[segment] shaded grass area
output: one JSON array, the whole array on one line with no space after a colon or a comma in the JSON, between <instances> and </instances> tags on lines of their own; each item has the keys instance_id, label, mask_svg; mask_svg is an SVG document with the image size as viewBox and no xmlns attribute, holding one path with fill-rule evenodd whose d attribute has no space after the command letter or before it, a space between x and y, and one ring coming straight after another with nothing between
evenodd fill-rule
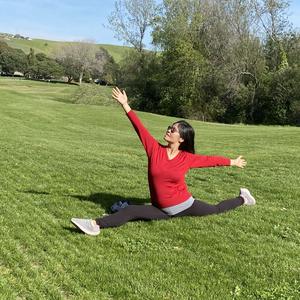
<instances>
[{"instance_id":1,"label":"shaded grass area","mask_svg":"<svg viewBox=\"0 0 300 300\"><path fill-rule=\"evenodd\" d=\"M59 82L49 82L29 80L17 78L2 77L0 80L0 90L2 97L15 95L17 97L41 99L45 99L73 104L83 104L107 106L112 106L117 107L117 104L111 100L111 87L97 85L84 83L80 85L70 84Z\"/></svg>"},{"instance_id":2,"label":"shaded grass area","mask_svg":"<svg viewBox=\"0 0 300 300\"><path fill-rule=\"evenodd\" d=\"M73 105L66 102L78 87L0 78L0 184L1 188L0 209L0 298L9 299L164 299L299 299L299 248L300 242L299 219L299 177L300 149L299 128L211 124L191 121L196 131L196 147L199 153L223 155L233 157L243 153L248 162L247 169L219 168L192 170L186 178L191 191L196 197L212 203L236 195L240 186L247 186L257 198L257 207L243 207L225 214L200 218L189 217L167 221L129 223L119 228L103 230L96 239L79 233L69 222L71 217L97 217L108 212L110 205L121 198L140 203L148 202L147 173L147 160L136 134L121 109L113 106ZM139 112L139 116L154 136L162 141L164 130L175 118Z\"/></svg>"}]
</instances>

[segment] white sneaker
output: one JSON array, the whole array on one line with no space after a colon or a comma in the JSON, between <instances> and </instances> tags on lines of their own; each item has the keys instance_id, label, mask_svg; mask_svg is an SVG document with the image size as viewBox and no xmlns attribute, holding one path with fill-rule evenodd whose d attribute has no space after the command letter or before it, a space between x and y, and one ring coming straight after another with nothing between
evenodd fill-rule
<instances>
[{"instance_id":1,"label":"white sneaker","mask_svg":"<svg viewBox=\"0 0 300 300\"><path fill-rule=\"evenodd\" d=\"M249 190L245 188L241 188L240 191L240 198L241 196L244 200L244 205L254 205L256 204L256 200L255 199L251 194Z\"/></svg>"},{"instance_id":2,"label":"white sneaker","mask_svg":"<svg viewBox=\"0 0 300 300\"><path fill-rule=\"evenodd\" d=\"M85 233L89 235L95 236L99 234L100 232L100 228L98 225L94 225L92 221L92 219L86 219L72 218L71 221L75 226Z\"/></svg>"}]
</instances>

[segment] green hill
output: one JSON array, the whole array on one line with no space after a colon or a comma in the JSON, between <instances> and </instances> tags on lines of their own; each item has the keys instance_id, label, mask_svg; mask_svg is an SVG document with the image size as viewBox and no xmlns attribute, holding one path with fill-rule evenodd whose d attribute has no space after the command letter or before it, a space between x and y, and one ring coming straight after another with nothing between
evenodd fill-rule
<instances>
[{"instance_id":1,"label":"green hill","mask_svg":"<svg viewBox=\"0 0 300 300\"><path fill-rule=\"evenodd\" d=\"M34 39L30 40L15 38L10 37L9 39L2 39L10 46L14 48L21 49L26 53L29 53L31 47L34 49L36 53L43 52L41 53L50 54L58 46L74 42L67 42L55 41L40 39ZM122 46L111 45L101 44L96 44L100 47L102 47L108 51L112 55L116 62L119 62L124 54L132 49L130 47Z\"/></svg>"},{"instance_id":2,"label":"green hill","mask_svg":"<svg viewBox=\"0 0 300 300\"><path fill-rule=\"evenodd\" d=\"M75 85L58 84L0 77L0 258L0 299L206 299L210 300L255 299L299 299L300 273L299 187L300 169L299 127L255 126L212 124L190 120L196 131L196 147L199 153L224 155L233 157L243 153L249 164L244 170L233 168L212 168L191 170L186 179L191 191L195 197L213 203L237 195L239 188L245 186L250 189L257 200L256 207L241 207L228 213L213 216L176 218L168 221L132 222L121 227L102 230L98 237L84 236L70 224L70 217L97 217L106 213L114 202L124 198L140 204L150 201L147 183L147 158L135 132L121 108L116 105L109 105L111 88L99 87L100 100L104 105L74 104L73 95L78 93L79 87ZM165 129L175 118L139 112L140 118L153 135L161 141Z\"/></svg>"}]
</instances>

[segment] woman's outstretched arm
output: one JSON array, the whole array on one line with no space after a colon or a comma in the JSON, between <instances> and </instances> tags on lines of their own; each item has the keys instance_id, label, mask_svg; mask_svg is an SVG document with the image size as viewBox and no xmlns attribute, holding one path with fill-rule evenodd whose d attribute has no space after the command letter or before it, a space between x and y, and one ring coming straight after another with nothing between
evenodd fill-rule
<instances>
[{"instance_id":1,"label":"woman's outstretched arm","mask_svg":"<svg viewBox=\"0 0 300 300\"><path fill-rule=\"evenodd\" d=\"M209 156L196 154L192 154L191 156L191 160L190 167L193 168L209 167L226 166L235 166L240 168L244 168L247 164L245 160L242 156L240 156L235 159L231 159L226 157L218 156Z\"/></svg>"},{"instance_id":2,"label":"woman's outstretched arm","mask_svg":"<svg viewBox=\"0 0 300 300\"><path fill-rule=\"evenodd\" d=\"M146 151L148 157L150 157L152 153L154 147L158 146L158 143L152 136L144 126L143 124L138 117L131 109L128 103L128 101L127 96L125 91L121 92L117 87L112 90L112 97L118 101L122 106L132 124L136 131Z\"/></svg>"}]
</instances>

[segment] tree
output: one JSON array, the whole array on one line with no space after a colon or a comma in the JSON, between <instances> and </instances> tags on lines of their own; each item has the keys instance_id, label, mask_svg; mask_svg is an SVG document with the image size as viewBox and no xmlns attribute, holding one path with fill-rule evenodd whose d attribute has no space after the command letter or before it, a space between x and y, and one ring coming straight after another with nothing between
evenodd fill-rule
<instances>
[{"instance_id":1,"label":"tree","mask_svg":"<svg viewBox=\"0 0 300 300\"><path fill-rule=\"evenodd\" d=\"M123 86L128 87L140 101L133 101L138 108L167 114L221 122L270 123L286 124L298 119L299 112L298 90L292 77L299 78L299 35L290 32L286 16L288 1L280 0L164 0L160 9L153 18L152 29L153 44L161 49L159 55L148 56L139 46L134 47L140 55L131 55L122 62L119 80ZM131 32L130 22L121 22L122 18L114 17L119 25L115 27L116 32ZM119 9L119 16L126 16L124 7L123 11ZM128 0L125 2L133 4L135 0ZM150 85L151 93L146 92ZM126 42L126 35L122 37Z\"/></svg>"},{"instance_id":2,"label":"tree","mask_svg":"<svg viewBox=\"0 0 300 300\"><path fill-rule=\"evenodd\" d=\"M140 110L156 112L160 112L160 108L159 106L160 100L161 76L162 72L161 67L161 57L154 52L140 52L137 51L133 52L128 52L127 54L120 63L117 79L117 83L119 86L126 87L127 91L132 95L131 98L133 107Z\"/></svg>"},{"instance_id":3,"label":"tree","mask_svg":"<svg viewBox=\"0 0 300 300\"><path fill-rule=\"evenodd\" d=\"M224 75L221 71L221 66L223 66L223 51L218 58L222 43L225 47L228 43L227 34L223 37L220 33L219 45L215 47L219 52L211 53L205 51L206 41L219 38L212 33L208 38L204 34L204 27L209 27L206 21L204 13L204 7L200 1L193 1L189 0L177 1L166 0L164 3L163 12L157 20L154 32L154 43L163 49L162 56L163 83L160 105L164 113L180 116L199 118L203 120L213 120L223 110L220 96L224 87L221 80ZM209 49L214 50L210 45ZM225 27L220 26L221 30Z\"/></svg>"},{"instance_id":4,"label":"tree","mask_svg":"<svg viewBox=\"0 0 300 300\"><path fill-rule=\"evenodd\" d=\"M251 2L247 0L212 0L208 1L182 0L164 0L162 13L157 21L154 33L154 40L162 49L164 77L165 78L161 103L166 107L173 105L172 115L177 108L179 115L196 117L205 120L217 120L225 122L251 122L255 105L256 91L265 70L265 61L262 41L259 36L259 29L257 15Z\"/></svg>"},{"instance_id":5,"label":"tree","mask_svg":"<svg viewBox=\"0 0 300 300\"><path fill-rule=\"evenodd\" d=\"M300 33L291 31L292 32L288 32L283 38L283 43L285 46L286 51L288 60L290 66L295 67L299 67L300 65Z\"/></svg>"},{"instance_id":6,"label":"tree","mask_svg":"<svg viewBox=\"0 0 300 300\"><path fill-rule=\"evenodd\" d=\"M116 0L115 3L115 9L108 18L109 23L109 27L115 32L115 37L119 39L124 41L135 48L139 52L143 51L144 46L143 42L147 29L150 28L154 18L156 15L157 8L155 0Z\"/></svg>"},{"instance_id":7,"label":"tree","mask_svg":"<svg viewBox=\"0 0 300 300\"><path fill-rule=\"evenodd\" d=\"M278 124L282 125L289 124L299 124L300 120L300 93L299 86L300 70L288 67L283 70L267 73L263 79L261 84L258 89L257 96L259 98L254 113L254 118L257 123L274 124Z\"/></svg>"},{"instance_id":8,"label":"tree","mask_svg":"<svg viewBox=\"0 0 300 300\"><path fill-rule=\"evenodd\" d=\"M33 77L34 78L37 71L37 60L35 54L34 49L30 48L30 51L28 55L27 56L28 63L28 67L25 73L25 75L28 79L29 78Z\"/></svg>"},{"instance_id":9,"label":"tree","mask_svg":"<svg viewBox=\"0 0 300 300\"><path fill-rule=\"evenodd\" d=\"M75 79L79 81L80 85L84 76L85 75L90 74L98 76L104 72L104 67L107 61L110 61L112 64L112 59L106 50L100 48L94 44L86 42L76 42L60 47L55 51L54 56L57 60L64 68L64 72L68 79L68 83Z\"/></svg>"},{"instance_id":10,"label":"tree","mask_svg":"<svg viewBox=\"0 0 300 300\"><path fill-rule=\"evenodd\" d=\"M80 85L81 84L84 73L89 72L95 63L95 45L87 42L77 42L75 43L70 43L66 45L60 47L55 50L54 56L57 60L64 68L65 75L68 77L68 82L70 82L74 79L78 79Z\"/></svg>"},{"instance_id":11,"label":"tree","mask_svg":"<svg viewBox=\"0 0 300 300\"><path fill-rule=\"evenodd\" d=\"M28 63L28 67L26 71L25 76L29 78L40 79L45 79L58 78L62 76L63 74L63 67L57 62L52 58L48 57L43 53L39 53L35 54L33 49L31 47L30 52L27 56Z\"/></svg>"},{"instance_id":12,"label":"tree","mask_svg":"<svg viewBox=\"0 0 300 300\"><path fill-rule=\"evenodd\" d=\"M32 66L36 64L36 58L35 53L33 48L30 48L30 51L27 57L28 59L28 63L31 67Z\"/></svg>"},{"instance_id":13,"label":"tree","mask_svg":"<svg viewBox=\"0 0 300 300\"><path fill-rule=\"evenodd\" d=\"M265 50L268 67L273 71L282 68L288 67L288 63L285 49L283 44L282 39L285 34L290 28L286 11L289 6L289 1L285 0L253 0L252 4L254 8L258 24L261 29L261 34L262 38L265 42Z\"/></svg>"},{"instance_id":14,"label":"tree","mask_svg":"<svg viewBox=\"0 0 300 300\"><path fill-rule=\"evenodd\" d=\"M251 122L255 103L254 102L256 90L260 79L265 70L265 61L262 44L258 37L258 31L251 1L229 0L231 1L213 1L206 5L204 11L204 24L202 27L201 34L206 54L211 65L212 72L216 73L217 81L221 80L224 84L224 89L219 96L225 110L223 116L218 118L219 121L228 122Z\"/></svg>"},{"instance_id":15,"label":"tree","mask_svg":"<svg viewBox=\"0 0 300 300\"><path fill-rule=\"evenodd\" d=\"M109 54L107 50L101 47L99 47L97 51L96 49L95 56L95 63L93 67L91 68L90 75L95 79L100 79L110 84L115 84L117 76L118 68L118 66L111 55Z\"/></svg>"},{"instance_id":16,"label":"tree","mask_svg":"<svg viewBox=\"0 0 300 300\"><path fill-rule=\"evenodd\" d=\"M0 42L0 68L3 72L11 74L14 74L16 71L24 73L26 71L27 67L27 58L24 52L20 49L15 49L10 47L4 42Z\"/></svg>"},{"instance_id":17,"label":"tree","mask_svg":"<svg viewBox=\"0 0 300 300\"><path fill-rule=\"evenodd\" d=\"M57 60L59 63L63 68L64 76L68 77L67 78L68 83L70 83L74 80L78 79L79 77L78 75L80 71L76 61L72 56L66 55L63 57L64 56L57 57Z\"/></svg>"},{"instance_id":18,"label":"tree","mask_svg":"<svg viewBox=\"0 0 300 300\"><path fill-rule=\"evenodd\" d=\"M37 61L36 65L36 69L35 78L42 79L48 79L61 77L63 74L63 68L53 59L48 57L44 54L43 53L40 53L36 54L36 61Z\"/></svg>"}]
</instances>

